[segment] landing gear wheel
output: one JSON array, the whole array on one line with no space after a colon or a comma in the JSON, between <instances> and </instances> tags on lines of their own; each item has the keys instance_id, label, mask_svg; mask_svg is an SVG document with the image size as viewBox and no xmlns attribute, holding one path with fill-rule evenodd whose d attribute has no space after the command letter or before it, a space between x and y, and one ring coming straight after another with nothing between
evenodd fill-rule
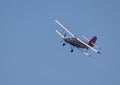
<instances>
[{"instance_id":1,"label":"landing gear wheel","mask_svg":"<svg viewBox=\"0 0 120 85\"><path fill-rule=\"evenodd\" d=\"M70 51L73 52L73 49Z\"/></svg>"},{"instance_id":2,"label":"landing gear wheel","mask_svg":"<svg viewBox=\"0 0 120 85\"><path fill-rule=\"evenodd\" d=\"M65 43L63 43L63 46L65 46Z\"/></svg>"}]
</instances>

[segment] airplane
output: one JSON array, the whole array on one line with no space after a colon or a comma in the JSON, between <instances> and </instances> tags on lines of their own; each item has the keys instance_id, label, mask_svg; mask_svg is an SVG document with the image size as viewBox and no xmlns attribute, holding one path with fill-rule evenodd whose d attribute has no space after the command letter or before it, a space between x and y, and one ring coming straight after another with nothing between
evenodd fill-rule
<instances>
[{"instance_id":1,"label":"airplane","mask_svg":"<svg viewBox=\"0 0 120 85\"><path fill-rule=\"evenodd\" d=\"M75 47L78 49L84 54L88 56L92 56L88 53L88 49L90 49L99 54L101 54L99 51L92 47L94 47L94 46L99 49L101 49L99 47L95 45L97 38L95 35L91 40L90 38L90 40L84 36L81 36L85 39L87 40L85 41L84 41L78 38L71 32L66 28L63 26L65 25L63 25L57 20L54 21L59 25L59 26L63 28L63 30L64 31L60 32L57 30L56 29L56 33L62 37L63 38L62 43L63 41L65 42L61 45L65 46L67 43L71 45L72 47L71 48L71 52L75 51L74 50L74 46ZM66 35L66 31L67 33L72 37L67 37ZM85 49L87 50L84 50Z\"/></svg>"}]
</instances>

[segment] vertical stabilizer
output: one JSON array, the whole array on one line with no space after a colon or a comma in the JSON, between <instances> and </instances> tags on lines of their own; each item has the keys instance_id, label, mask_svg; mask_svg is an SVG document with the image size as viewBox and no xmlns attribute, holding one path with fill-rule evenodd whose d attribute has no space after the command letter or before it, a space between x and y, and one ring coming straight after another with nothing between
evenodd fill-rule
<instances>
[{"instance_id":1,"label":"vertical stabilizer","mask_svg":"<svg viewBox=\"0 0 120 85\"><path fill-rule=\"evenodd\" d=\"M88 45L92 47L93 47L97 39L97 37L95 36L89 41Z\"/></svg>"}]
</instances>

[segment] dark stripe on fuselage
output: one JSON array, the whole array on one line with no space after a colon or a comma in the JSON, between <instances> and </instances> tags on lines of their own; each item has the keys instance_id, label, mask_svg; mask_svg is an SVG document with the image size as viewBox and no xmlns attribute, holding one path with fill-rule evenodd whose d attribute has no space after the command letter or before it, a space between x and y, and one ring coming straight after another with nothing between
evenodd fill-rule
<instances>
[{"instance_id":1,"label":"dark stripe on fuselage","mask_svg":"<svg viewBox=\"0 0 120 85\"><path fill-rule=\"evenodd\" d=\"M64 38L64 40L65 42L77 47L82 48L88 48L88 47L75 38Z\"/></svg>"}]
</instances>

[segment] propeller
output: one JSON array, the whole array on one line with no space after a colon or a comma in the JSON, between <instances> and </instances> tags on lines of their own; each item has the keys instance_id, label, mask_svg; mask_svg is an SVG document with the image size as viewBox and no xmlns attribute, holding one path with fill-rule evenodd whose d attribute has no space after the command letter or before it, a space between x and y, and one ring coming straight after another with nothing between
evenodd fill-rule
<instances>
[{"instance_id":1,"label":"propeller","mask_svg":"<svg viewBox=\"0 0 120 85\"><path fill-rule=\"evenodd\" d=\"M64 38L66 38L66 33L63 34Z\"/></svg>"}]
</instances>

